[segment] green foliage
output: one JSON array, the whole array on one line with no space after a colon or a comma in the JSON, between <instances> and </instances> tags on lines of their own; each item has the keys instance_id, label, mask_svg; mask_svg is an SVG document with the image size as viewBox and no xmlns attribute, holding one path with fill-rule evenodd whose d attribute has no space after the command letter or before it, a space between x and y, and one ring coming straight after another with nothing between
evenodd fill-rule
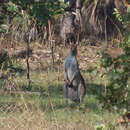
<instances>
[{"instance_id":1,"label":"green foliage","mask_svg":"<svg viewBox=\"0 0 130 130\"><path fill-rule=\"evenodd\" d=\"M51 3L53 2L43 3L44 2L39 3L41 2L33 4L31 9L29 11L30 15L34 17L34 18L38 20L40 25L46 24L49 18L55 14L55 12L58 8L56 7L58 7L58 3L56 2Z\"/></svg>"},{"instance_id":2,"label":"green foliage","mask_svg":"<svg viewBox=\"0 0 130 130\"><path fill-rule=\"evenodd\" d=\"M124 53L119 56L115 58L112 58L109 54L105 53L102 53L101 63L102 67L104 67L106 71L106 75L109 82L108 86L106 88L106 93L103 93L101 97L100 96L100 101L103 103L104 107L109 108L113 108L113 106L118 106L122 109L128 110L128 102L129 98L128 93L130 88L128 83L130 74L130 31L126 29L130 26L129 18L130 14L129 12L122 17L121 17L119 13L115 8L115 10L114 14L116 15L118 19L124 23L124 28L125 26L126 30L124 33L124 41L120 43L120 47L122 48Z\"/></svg>"},{"instance_id":3,"label":"green foliage","mask_svg":"<svg viewBox=\"0 0 130 130\"><path fill-rule=\"evenodd\" d=\"M4 52L0 54L0 69L2 69L6 71L9 67L10 66L12 65L12 62L9 56L8 56L7 52Z\"/></svg>"},{"instance_id":4,"label":"green foliage","mask_svg":"<svg viewBox=\"0 0 130 130\"><path fill-rule=\"evenodd\" d=\"M130 67L129 69L130 63L130 49L127 45L124 49L124 51L125 53L118 57L112 60L109 55L104 54L102 57L103 60L101 60L102 63L104 68L105 68L107 73L107 77L109 81L109 85L106 88L106 93L102 95L101 100L102 101L104 102L104 106L109 107L113 106L114 105L119 105L123 104L128 101L128 95L127 97L128 88L128 84L127 84L130 73ZM105 61L104 59L105 57ZM125 43L124 44L125 46Z\"/></svg>"},{"instance_id":5,"label":"green foliage","mask_svg":"<svg viewBox=\"0 0 130 130\"><path fill-rule=\"evenodd\" d=\"M7 10L12 13L18 12L18 8L15 4L10 1L11 2L7 3Z\"/></svg>"},{"instance_id":6,"label":"green foliage","mask_svg":"<svg viewBox=\"0 0 130 130\"><path fill-rule=\"evenodd\" d=\"M108 53L103 53L102 56L101 60L102 66L106 68L111 66L112 64L112 57L107 54Z\"/></svg>"},{"instance_id":7,"label":"green foliage","mask_svg":"<svg viewBox=\"0 0 130 130\"><path fill-rule=\"evenodd\" d=\"M113 14L115 15L117 19L125 25L126 23L130 23L130 7L128 7L127 12L125 15L121 16L121 15L117 8L114 8L114 10Z\"/></svg>"},{"instance_id":8,"label":"green foliage","mask_svg":"<svg viewBox=\"0 0 130 130\"><path fill-rule=\"evenodd\" d=\"M113 14L115 15L118 20L122 22L123 21L122 17L119 12L117 8L114 8L114 10Z\"/></svg>"},{"instance_id":9,"label":"green foliage","mask_svg":"<svg viewBox=\"0 0 130 130\"><path fill-rule=\"evenodd\" d=\"M12 10L16 11L17 9L13 6L14 4L17 5L18 9L19 7L19 12L23 10L29 15L39 22L40 25L44 25L47 24L48 19L52 19L50 18L52 17L61 11L59 11L60 9L60 2L57 0L47 0L44 2L36 2L33 0L11 0L13 3L9 9L12 11Z\"/></svg>"},{"instance_id":10,"label":"green foliage","mask_svg":"<svg viewBox=\"0 0 130 130\"><path fill-rule=\"evenodd\" d=\"M12 0L8 1L3 1L1 7L2 10L0 14L0 34L8 32L5 29L1 28L1 24L5 24L5 20L8 23L19 25L19 24L23 26L28 24L24 22L30 22L31 20L31 24L33 21L37 21L38 25L46 25L48 21L48 19L52 19L51 20L56 17L63 12L63 8L62 10L61 5L59 1L60 0L46 0L43 2L37 2L33 0Z\"/></svg>"},{"instance_id":11,"label":"green foliage","mask_svg":"<svg viewBox=\"0 0 130 130\"><path fill-rule=\"evenodd\" d=\"M96 125L95 128L97 130L105 130L105 125L103 124L99 124L101 125Z\"/></svg>"},{"instance_id":12,"label":"green foliage","mask_svg":"<svg viewBox=\"0 0 130 130\"><path fill-rule=\"evenodd\" d=\"M0 23L1 25L4 21L2 20L4 20L6 16L2 13L0 15Z\"/></svg>"},{"instance_id":13,"label":"green foliage","mask_svg":"<svg viewBox=\"0 0 130 130\"><path fill-rule=\"evenodd\" d=\"M11 78L14 77L22 75L24 71L21 67L20 63L14 63L14 58L9 56L7 52L2 52L0 55L0 68L1 72L0 77L0 85L2 88L5 84L6 86L6 81L10 81L9 80L12 82L13 82Z\"/></svg>"},{"instance_id":14,"label":"green foliage","mask_svg":"<svg viewBox=\"0 0 130 130\"><path fill-rule=\"evenodd\" d=\"M114 106L118 106L123 107L127 109L128 109L128 104L129 96L128 98L129 87L128 83L130 72L130 49L129 35L125 35L125 41L120 44L120 45L123 50L125 52L116 58L112 58L109 54L104 53L102 54L101 63L104 68L105 68L106 72L107 78L109 82L108 86L106 88L106 93L103 93L101 97L100 96L100 101L103 102L104 106L104 107L108 108L112 108Z\"/></svg>"},{"instance_id":15,"label":"green foliage","mask_svg":"<svg viewBox=\"0 0 130 130\"><path fill-rule=\"evenodd\" d=\"M96 130L115 130L116 127L114 127L116 126L110 123L106 124L108 125L103 124L97 125L95 127Z\"/></svg>"},{"instance_id":16,"label":"green foliage","mask_svg":"<svg viewBox=\"0 0 130 130\"><path fill-rule=\"evenodd\" d=\"M3 27L3 24L5 24L5 20L7 16L5 15L6 13L5 4L1 3L0 17L0 35L4 33L6 33L7 30Z\"/></svg>"},{"instance_id":17,"label":"green foliage","mask_svg":"<svg viewBox=\"0 0 130 130\"><path fill-rule=\"evenodd\" d=\"M5 27L2 25L0 27L0 35L7 32L7 28L3 28ZM6 25L5 24L5 26L6 26Z\"/></svg>"}]
</instances>

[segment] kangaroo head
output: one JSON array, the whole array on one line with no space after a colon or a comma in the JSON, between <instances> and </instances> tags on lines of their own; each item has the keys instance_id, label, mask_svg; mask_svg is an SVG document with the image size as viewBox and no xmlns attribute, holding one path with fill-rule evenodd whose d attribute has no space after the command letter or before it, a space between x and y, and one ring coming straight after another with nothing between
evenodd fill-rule
<instances>
[{"instance_id":1,"label":"kangaroo head","mask_svg":"<svg viewBox=\"0 0 130 130\"><path fill-rule=\"evenodd\" d=\"M71 44L70 50L70 54L73 55L77 55L77 45L75 44Z\"/></svg>"}]
</instances>

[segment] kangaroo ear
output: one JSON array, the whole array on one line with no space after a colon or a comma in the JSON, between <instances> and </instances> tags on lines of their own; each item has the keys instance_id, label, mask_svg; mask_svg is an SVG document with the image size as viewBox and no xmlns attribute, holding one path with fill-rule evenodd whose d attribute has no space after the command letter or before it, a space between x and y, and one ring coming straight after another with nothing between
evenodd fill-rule
<instances>
[{"instance_id":1,"label":"kangaroo ear","mask_svg":"<svg viewBox=\"0 0 130 130\"><path fill-rule=\"evenodd\" d=\"M71 49L76 47L76 43L75 45L74 43L70 42L70 47Z\"/></svg>"},{"instance_id":2,"label":"kangaroo ear","mask_svg":"<svg viewBox=\"0 0 130 130\"><path fill-rule=\"evenodd\" d=\"M76 48L77 48L77 45L79 44L73 44L73 47Z\"/></svg>"},{"instance_id":3,"label":"kangaroo ear","mask_svg":"<svg viewBox=\"0 0 130 130\"><path fill-rule=\"evenodd\" d=\"M73 46L73 44L70 40L70 46Z\"/></svg>"},{"instance_id":4,"label":"kangaroo ear","mask_svg":"<svg viewBox=\"0 0 130 130\"><path fill-rule=\"evenodd\" d=\"M79 41L76 41L75 45L76 44L77 47L79 45Z\"/></svg>"},{"instance_id":5,"label":"kangaroo ear","mask_svg":"<svg viewBox=\"0 0 130 130\"><path fill-rule=\"evenodd\" d=\"M77 49L78 44L76 44L78 43L74 44Z\"/></svg>"}]
</instances>

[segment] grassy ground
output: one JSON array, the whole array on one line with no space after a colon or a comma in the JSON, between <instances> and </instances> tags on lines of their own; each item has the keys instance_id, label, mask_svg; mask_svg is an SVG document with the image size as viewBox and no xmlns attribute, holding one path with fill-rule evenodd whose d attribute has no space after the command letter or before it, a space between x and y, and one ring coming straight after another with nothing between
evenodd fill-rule
<instances>
[{"instance_id":1,"label":"grassy ground","mask_svg":"<svg viewBox=\"0 0 130 130\"><path fill-rule=\"evenodd\" d=\"M98 130L129 130L123 126L117 125L117 120L121 115L115 111L111 112L105 109L102 109L101 104L98 97L103 91L102 86L108 83L101 77L102 71L100 67L100 48L98 47L82 46L78 48L79 52L78 54L78 58L81 70L82 75L84 76L87 88L87 95L86 95L83 103L79 105L75 103L70 101L68 107L65 106L65 101L62 90L64 83L62 68L64 59L68 53L69 49L64 50L64 48L57 48L55 51L55 64L52 68L50 53L48 49L41 46L36 46L32 53L30 57L30 64L31 70L30 74L31 80L32 93L23 93L22 90L26 90L26 84L27 84L25 71L17 76L11 80L15 83L16 88L20 89L20 93L15 93L11 91L6 91L0 88L0 130L61 130L93 130L100 126L103 127ZM25 59L18 58L24 71L26 67ZM95 66L99 71L94 70ZM30 48L34 48L33 44Z\"/></svg>"}]
</instances>

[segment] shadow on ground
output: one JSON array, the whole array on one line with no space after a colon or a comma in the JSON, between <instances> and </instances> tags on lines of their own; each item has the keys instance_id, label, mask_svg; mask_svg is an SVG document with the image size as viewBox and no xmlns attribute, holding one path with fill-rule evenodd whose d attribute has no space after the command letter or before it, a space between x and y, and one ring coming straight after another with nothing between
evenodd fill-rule
<instances>
[{"instance_id":1,"label":"shadow on ground","mask_svg":"<svg viewBox=\"0 0 130 130\"><path fill-rule=\"evenodd\" d=\"M47 111L48 112L53 110L51 109L60 110L64 110L66 107L67 109L63 92L63 83L59 83L57 84L53 84L47 87L39 86L35 86L35 84L32 84L32 88L35 88L34 91L28 91L31 93L24 93L23 95L25 99L25 100L29 106L32 106L28 104L31 103L36 105L40 105L43 111ZM93 112L101 111L98 109L100 109L99 97L103 91L103 85L91 84L87 84L87 93L82 104L78 104L71 101L69 101L69 107L70 111L77 110L79 110L84 111L89 110ZM15 102L16 101L17 103L19 99L20 101L20 93L11 94L7 94L2 96L3 97L3 101L1 98L0 103L1 104L2 102L2 104L6 101L7 104L9 98L10 99L12 100L8 103L11 104ZM24 90L20 92L25 92L28 90L24 89L26 90ZM22 87L22 88L26 88L25 87L24 85L20 87ZM39 94L35 92L39 92L41 94ZM29 107L30 109L32 108L30 107ZM17 95L19 96L16 96Z\"/></svg>"},{"instance_id":2,"label":"shadow on ground","mask_svg":"<svg viewBox=\"0 0 130 130\"><path fill-rule=\"evenodd\" d=\"M56 109L62 109L66 108L65 100L63 92L63 84L57 86L53 86L53 85L48 87L48 90L49 94L47 93L43 93L40 98L41 101L40 104L44 111L45 109L46 111L46 106L50 112L51 108L52 110L52 106L51 106L53 103L53 108ZM100 96L103 91L103 85L92 84L88 84L86 85L87 87L87 93L82 104L78 104L71 101L69 103L69 108L73 110L74 109L78 109L76 108L80 109L80 106L83 107L83 111L84 109L88 109L92 111L98 111L99 107L99 101L98 97Z\"/></svg>"}]
</instances>

